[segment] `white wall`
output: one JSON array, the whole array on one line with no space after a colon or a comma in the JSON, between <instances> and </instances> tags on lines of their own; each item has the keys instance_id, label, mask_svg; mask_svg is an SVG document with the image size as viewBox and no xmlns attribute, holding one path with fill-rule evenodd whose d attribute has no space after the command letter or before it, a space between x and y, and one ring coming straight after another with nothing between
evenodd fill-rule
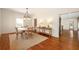
<instances>
[{"instance_id":1,"label":"white wall","mask_svg":"<svg viewBox=\"0 0 79 59\"><path fill-rule=\"evenodd\" d=\"M74 20L74 30L75 30L79 29L77 27L77 18L72 20Z\"/></svg>"},{"instance_id":2,"label":"white wall","mask_svg":"<svg viewBox=\"0 0 79 59\"><path fill-rule=\"evenodd\" d=\"M0 10L0 36L1 34L1 8Z\"/></svg>"},{"instance_id":3,"label":"white wall","mask_svg":"<svg viewBox=\"0 0 79 59\"><path fill-rule=\"evenodd\" d=\"M22 18L23 14L9 10L5 9L2 9L2 33L8 33L16 31L15 30L16 22L16 18Z\"/></svg>"},{"instance_id":4,"label":"white wall","mask_svg":"<svg viewBox=\"0 0 79 59\"><path fill-rule=\"evenodd\" d=\"M52 27L53 29L52 29L52 36L59 37L59 19L58 18L59 18L59 14L63 14L63 13L70 13L71 12L79 11L79 9L78 8L60 8L58 9L58 8L30 8L30 13L35 14L33 16L38 19L37 20L39 19L39 20L44 20L44 19L47 19L47 20L50 18L54 21L52 22ZM2 31L3 33L14 32L15 31L14 27L15 27L15 24L16 22L15 21L17 17L22 17L23 15L17 12L14 12L7 9L4 9L2 11L3 14L2 15L3 15L3 20L2 23L4 24L2 25ZM19 11L19 12L22 11L22 8L19 9L19 8L13 8L16 9L17 11ZM23 10L23 12L26 12ZM18 10L17 9L18 9Z\"/></svg>"},{"instance_id":5,"label":"white wall","mask_svg":"<svg viewBox=\"0 0 79 59\"><path fill-rule=\"evenodd\" d=\"M16 19L19 18L21 18L22 19L24 15L25 14L14 11L6 9L2 9L2 33L10 33L15 32L16 23ZM30 24L28 21L27 22ZM33 20L32 19L32 21L33 21Z\"/></svg>"},{"instance_id":6,"label":"white wall","mask_svg":"<svg viewBox=\"0 0 79 59\"><path fill-rule=\"evenodd\" d=\"M56 15L55 14L54 19L52 23L52 36L57 37L59 37L59 17L60 16Z\"/></svg>"}]
</instances>

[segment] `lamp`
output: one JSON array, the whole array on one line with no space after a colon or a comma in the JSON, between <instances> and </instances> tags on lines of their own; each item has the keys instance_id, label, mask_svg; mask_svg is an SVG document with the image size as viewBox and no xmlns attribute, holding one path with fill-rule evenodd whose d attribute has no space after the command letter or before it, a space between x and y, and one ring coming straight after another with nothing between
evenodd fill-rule
<instances>
[{"instance_id":1,"label":"lamp","mask_svg":"<svg viewBox=\"0 0 79 59\"><path fill-rule=\"evenodd\" d=\"M28 18L31 18L31 16L28 11L28 8L26 8L26 11L23 17L24 19L24 20Z\"/></svg>"}]
</instances>

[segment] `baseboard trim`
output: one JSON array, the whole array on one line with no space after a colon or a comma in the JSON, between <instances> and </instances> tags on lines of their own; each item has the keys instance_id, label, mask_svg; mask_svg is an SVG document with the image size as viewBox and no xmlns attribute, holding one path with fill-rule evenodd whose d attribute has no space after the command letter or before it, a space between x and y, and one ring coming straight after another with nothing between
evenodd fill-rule
<instances>
[{"instance_id":1,"label":"baseboard trim","mask_svg":"<svg viewBox=\"0 0 79 59\"><path fill-rule=\"evenodd\" d=\"M9 33L5 33L1 34L0 36L1 38L1 35L4 35L9 34L7 35L12 34L16 34L16 32L13 32ZM55 37L51 35L51 39L53 37L54 38L59 39L59 37ZM35 33L37 33L36 31Z\"/></svg>"},{"instance_id":2,"label":"baseboard trim","mask_svg":"<svg viewBox=\"0 0 79 59\"><path fill-rule=\"evenodd\" d=\"M9 34L15 34L17 32L13 32L9 33L2 33L2 35Z\"/></svg>"}]
</instances>

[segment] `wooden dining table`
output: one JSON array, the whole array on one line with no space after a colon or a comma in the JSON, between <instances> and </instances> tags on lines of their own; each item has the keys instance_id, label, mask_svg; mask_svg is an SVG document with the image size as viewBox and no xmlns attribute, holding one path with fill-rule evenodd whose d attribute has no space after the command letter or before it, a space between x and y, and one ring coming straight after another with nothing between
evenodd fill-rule
<instances>
[{"instance_id":1,"label":"wooden dining table","mask_svg":"<svg viewBox=\"0 0 79 59\"><path fill-rule=\"evenodd\" d=\"M17 30L16 31L17 38L20 33L23 38L24 34L27 36L31 36L33 32L33 27L16 27Z\"/></svg>"}]
</instances>

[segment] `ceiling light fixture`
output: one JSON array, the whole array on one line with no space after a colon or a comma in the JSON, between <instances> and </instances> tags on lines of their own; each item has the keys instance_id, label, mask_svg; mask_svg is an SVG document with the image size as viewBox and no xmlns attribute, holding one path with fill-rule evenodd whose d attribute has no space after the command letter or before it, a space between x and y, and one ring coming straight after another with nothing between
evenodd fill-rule
<instances>
[{"instance_id":1,"label":"ceiling light fixture","mask_svg":"<svg viewBox=\"0 0 79 59\"><path fill-rule=\"evenodd\" d=\"M28 8L26 8L26 11L23 18L25 19L30 18L32 18L31 15L30 13L29 15Z\"/></svg>"}]
</instances>

